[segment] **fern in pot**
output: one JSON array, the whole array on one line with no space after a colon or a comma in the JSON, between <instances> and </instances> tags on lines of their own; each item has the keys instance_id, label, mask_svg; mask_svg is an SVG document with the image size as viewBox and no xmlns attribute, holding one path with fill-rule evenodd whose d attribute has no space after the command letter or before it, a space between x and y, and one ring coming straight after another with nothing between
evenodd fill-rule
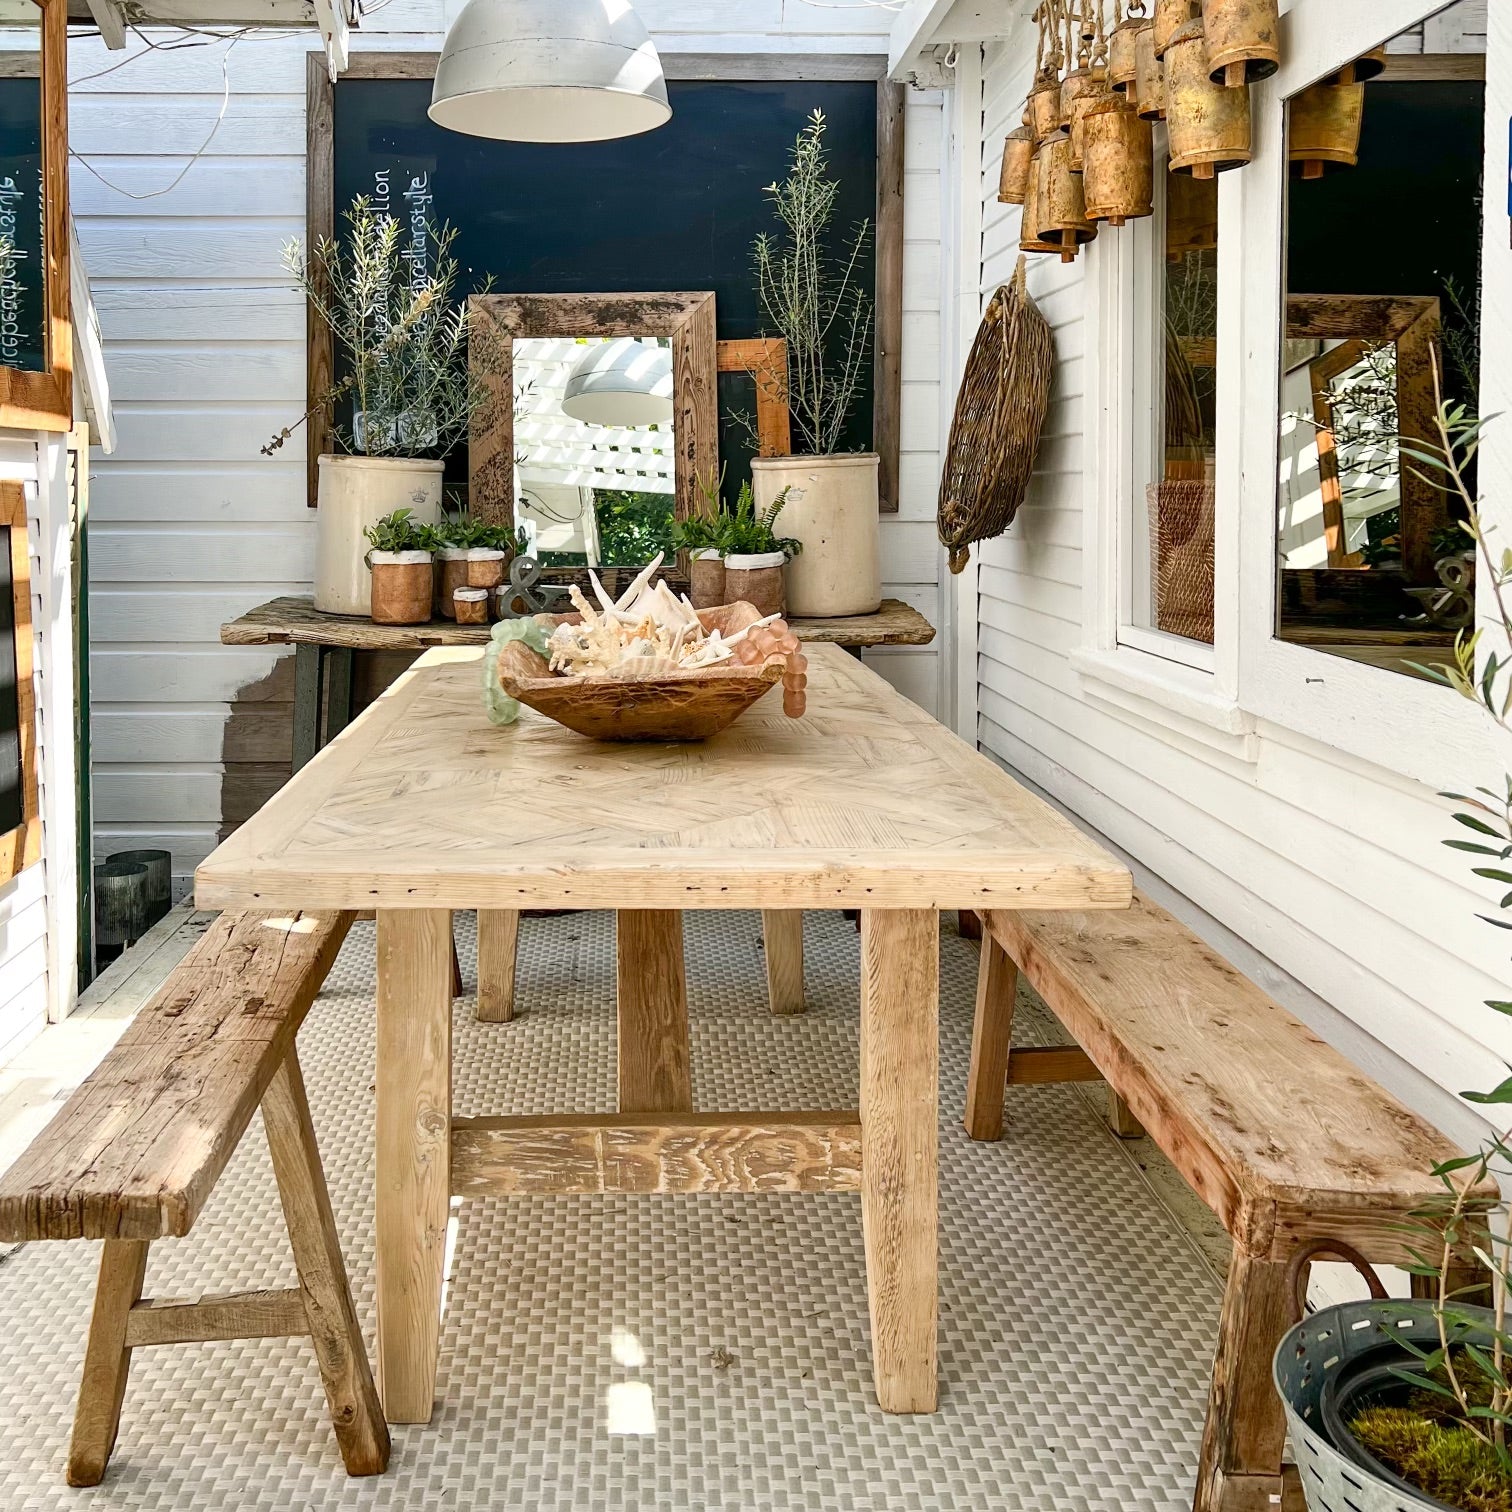
<instances>
[{"instance_id":1,"label":"fern in pot","mask_svg":"<svg viewBox=\"0 0 1512 1512\"><path fill-rule=\"evenodd\" d=\"M284 264L306 295L311 313L331 331L344 375L319 396L312 408L263 447L266 455L277 451L310 416L338 403L350 407L350 423L332 428L339 451L320 455L315 607L328 612L361 615L369 612L369 577L362 564L365 531L400 508L417 523L434 527L441 519L443 459L465 434L475 395L466 367L467 307L456 295L459 267L451 252L456 233L450 227L402 223L358 196L344 216L348 227L344 239L322 239L307 251L297 240L284 246Z\"/></svg>"},{"instance_id":2,"label":"fern in pot","mask_svg":"<svg viewBox=\"0 0 1512 1512\"><path fill-rule=\"evenodd\" d=\"M787 573L787 597L793 614L824 618L873 612L880 607L878 455L839 451L844 432L858 401L871 350L873 301L866 285L871 225L863 220L838 253L831 248L830 229L835 219L840 183L829 174L824 115L817 109L794 142L787 179L767 187L780 230L759 237L753 252L763 318L787 344L789 409L802 454L752 461L755 510L765 514L782 495L787 499L783 525L802 546L802 556L792 560Z\"/></svg>"}]
</instances>

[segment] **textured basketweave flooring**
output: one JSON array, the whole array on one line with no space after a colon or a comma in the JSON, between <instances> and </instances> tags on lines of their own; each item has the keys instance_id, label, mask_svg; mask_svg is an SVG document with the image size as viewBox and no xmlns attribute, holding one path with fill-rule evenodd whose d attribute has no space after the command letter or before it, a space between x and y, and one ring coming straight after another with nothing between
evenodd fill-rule
<instances>
[{"instance_id":1,"label":"textured basketweave flooring","mask_svg":"<svg viewBox=\"0 0 1512 1512\"><path fill-rule=\"evenodd\" d=\"M363 1482L343 1476L307 1340L244 1342L138 1351L112 1470L98 1491L67 1491L61 1473L97 1257L95 1244L24 1245L0 1265L0 1509L504 1509L727 1512L846 1509L1161 1509L1188 1507L1219 1297L1213 1277L1082 1094L1073 1088L1013 1089L1009 1138L973 1146L960 1127L977 952L950 932L942 934L941 1410L931 1417L888 1417L872 1401L863 1251L856 1197L803 1196L477 1200L458 1207L433 1423L396 1429L389 1473ZM687 944L696 1100L706 1110L855 1106L858 937L840 915L808 914L808 1014L774 1020L765 1009L758 915L689 914ZM610 1111L614 1060L612 916L599 913L524 921L516 1023L476 1026L469 997L457 1003L455 1057L458 1112ZM373 924L357 924L301 1036L302 1059L363 1327L372 1341ZM288 1284L293 1276L260 1124L255 1122L190 1238L155 1246L147 1283L151 1295ZM473 919L458 916L459 951L472 990Z\"/></svg>"}]
</instances>

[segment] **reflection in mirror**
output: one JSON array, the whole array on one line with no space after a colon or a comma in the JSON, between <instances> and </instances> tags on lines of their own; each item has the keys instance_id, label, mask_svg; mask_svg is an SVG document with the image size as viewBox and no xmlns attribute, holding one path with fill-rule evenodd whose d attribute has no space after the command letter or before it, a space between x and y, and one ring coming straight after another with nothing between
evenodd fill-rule
<instances>
[{"instance_id":1,"label":"reflection in mirror","mask_svg":"<svg viewBox=\"0 0 1512 1512\"><path fill-rule=\"evenodd\" d=\"M0 365L34 372L48 370L46 276L43 204L43 142L39 69L28 76L0 78ZM7 50L40 53L42 9L30 0L14 0L3 9L3 22L9 32Z\"/></svg>"},{"instance_id":2,"label":"reflection in mirror","mask_svg":"<svg viewBox=\"0 0 1512 1512\"><path fill-rule=\"evenodd\" d=\"M516 518L532 539L534 550L546 565L640 565L670 547L675 504L675 455L673 445L673 387L670 343L654 337L546 337L514 338L513 349Z\"/></svg>"},{"instance_id":3,"label":"reflection in mirror","mask_svg":"<svg viewBox=\"0 0 1512 1512\"><path fill-rule=\"evenodd\" d=\"M1382 67L1345 72L1303 91L1289 102L1287 284L1278 433L1278 635L1289 642L1408 675L1446 659L1457 633L1473 616L1474 560L1450 499L1409 452L1435 438L1434 364L1440 365L1446 397L1475 409L1477 397L1484 90L1484 62L1471 51L1425 59L1422 26L1387 46ZM1464 7L1446 9L1435 35ZM1467 14L1465 48L1477 38Z\"/></svg>"}]
</instances>

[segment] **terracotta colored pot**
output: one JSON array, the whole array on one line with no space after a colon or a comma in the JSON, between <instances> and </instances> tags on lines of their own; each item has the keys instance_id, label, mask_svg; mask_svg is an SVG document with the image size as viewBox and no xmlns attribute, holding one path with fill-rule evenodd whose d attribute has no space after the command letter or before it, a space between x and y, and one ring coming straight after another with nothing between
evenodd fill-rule
<instances>
[{"instance_id":1,"label":"terracotta colored pot","mask_svg":"<svg viewBox=\"0 0 1512 1512\"><path fill-rule=\"evenodd\" d=\"M728 603L746 602L756 608L762 617L785 613L784 554L778 552L756 555L730 555L725 558L724 591Z\"/></svg>"},{"instance_id":2,"label":"terracotta colored pot","mask_svg":"<svg viewBox=\"0 0 1512 1512\"><path fill-rule=\"evenodd\" d=\"M400 625L422 624L430 621L432 606L432 554L424 551L389 552L373 551L369 557L371 576L371 618L374 623Z\"/></svg>"},{"instance_id":3,"label":"terracotta colored pot","mask_svg":"<svg viewBox=\"0 0 1512 1512\"><path fill-rule=\"evenodd\" d=\"M452 617L460 625L479 625L489 623L489 590L482 588L464 587L454 589Z\"/></svg>"},{"instance_id":4,"label":"terracotta colored pot","mask_svg":"<svg viewBox=\"0 0 1512 1512\"><path fill-rule=\"evenodd\" d=\"M458 587L484 588L490 592L504 581L509 563L507 552L493 548L444 548L438 555L439 570L435 606L443 618L454 619L454 594Z\"/></svg>"},{"instance_id":5,"label":"terracotta colored pot","mask_svg":"<svg viewBox=\"0 0 1512 1512\"><path fill-rule=\"evenodd\" d=\"M726 563L718 550L706 550L692 553L689 564L690 600L696 610L716 607L730 601L725 594Z\"/></svg>"}]
</instances>

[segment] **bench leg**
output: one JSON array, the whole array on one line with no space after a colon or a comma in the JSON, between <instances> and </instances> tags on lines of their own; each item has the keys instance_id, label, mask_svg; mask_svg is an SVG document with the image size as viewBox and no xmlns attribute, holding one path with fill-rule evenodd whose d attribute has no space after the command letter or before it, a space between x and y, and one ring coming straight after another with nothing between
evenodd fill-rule
<instances>
[{"instance_id":1,"label":"bench leg","mask_svg":"<svg viewBox=\"0 0 1512 1512\"><path fill-rule=\"evenodd\" d=\"M513 1019L519 923L519 911L479 909L477 917L478 967L477 1022L508 1023Z\"/></svg>"},{"instance_id":2,"label":"bench leg","mask_svg":"<svg viewBox=\"0 0 1512 1512\"><path fill-rule=\"evenodd\" d=\"M1271 1380L1271 1361L1278 1343L1293 1322L1294 1298L1286 1283L1287 1264L1234 1254L1223 1301L1193 1512L1249 1512L1250 1507L1264 1507L1269 1494L1280 1494L1285 1424L1283 1410Z\"/></svg>"},{"instance_id":3,"label":"bench leg","mask_svg":"<svg viewBox=\"0 0 1512 1512\"><path fill-rule=\"evenodd\" d=\"M686 989L681 912L673 910L619 910L616 916L617 948L618 1106L621 1113L691 1112L692 1104Z\"/></svg>"},{"instance_id":4,"label":"bench leg","mask_svg":"<svg viewBox=\"0 0 1512 1512\"><path fill-rule=\"evenodd\" d=\"M447 910L379 910L377 933L377 1000L376 1283L378 1326L378 1380L388 1421L423 1424L431 1418L438 1360L440 1316L450 1204L451 1070L450 914Z\"/></svg>"},{"instance_id":5,"label":"bench leg","mask_svg":"<svg viewBox=\"0 0 1512 1512\"><path fill-rule=\"evenodd\" d=\"M933 1412L937 1406L938 1226L938 913L934 910L866 910L862 915L860 1047L861 1200L872 1337L874 1381L879 1406L892 1413Z\"/></svg>"},{"instance_id":6,"label":"bench leg","mask_svg":"<svg viewBox=\"0 0 1512 1512\"><path fill-rule=\"evenodd\" d=\"M146 1241L108 1240L104 1242L65 1477L69 1486L86 1487L100 1484L116 1439L131 1355L126 1342L128 1316L142 1295L149 1245Z\"/></svg>"},{"instance_id":7,"label":"bench leg","mask_svg":"<svg viewBox=\"0 0 1512 1512\"><path fill-rule=\"evenodd\" d=\"M1113 1132L1121 1138L1132 1139L1144 1137L1146 1132L1143 1126L1134 1116L1121 1096L1109 1086L1108 1093L1108 1123Z\"/></svg>"},{"instance_id":8,"label":"bench leg","mask_svg":"<svg viewBox=\"0 0 1512 1512\"><path fill-rule=\"evenodd\" d=\"M802 910L762 910L763 937L770 1012L775 1015L801 1014L804 1010L804 951Z\"/></svg>"},{"instance_id":9,"label":"bench leg","mask_svg":"<svg viewBox=\"0 0 1512 1512\"><path fill-rule=\"evenodd\" d=\"M292 1046L264 1094L262 1107L269 1146L308 1321L338 1443L349 1475L358 1476L380 1474L388 1465L390 1439L351 1298L347 1276L298 1059Z\"/></svg>"},{"instance_id":10,"label":"bench leg","mask_svg":"<svg viewBox=\"0 0 1512 1512\"><path fill-rule=\"evenodd\" d=\"M979 974L964 1123L972 1140L995 1141L1003 1137L1004 1100L1010 1056L1010 1043L1018 974L1016 966L989 930L984 933L980 954Z\"/></svg>"}]
</instances>

